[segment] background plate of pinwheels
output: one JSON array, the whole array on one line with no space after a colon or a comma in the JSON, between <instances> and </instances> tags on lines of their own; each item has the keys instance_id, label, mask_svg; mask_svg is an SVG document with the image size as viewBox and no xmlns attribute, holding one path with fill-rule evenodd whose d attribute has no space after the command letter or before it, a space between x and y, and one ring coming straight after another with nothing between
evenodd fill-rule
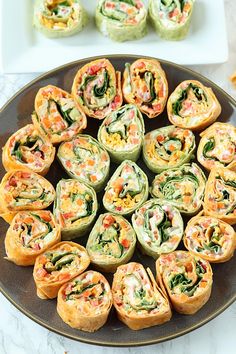
<instances>
[{"instance_id":1,"label":"background plate of pinwheels","mask_svg":"<svg viewBox=\"0 0 236 354\"><path fill-rule=\"evenodd\" d=\"M134 346L158 343L183 335L203 325L217 316L236 300L236 259L233 255L235 245L231 242L232 247L229 256L221 261L224 263L212 264L213 280L210 266L205 259L198 262L199 272L208 276L203 282L203 288L207 287L205 300L197 305L198 310L190 308L184 311L174 304L176 311L172 308L172 317L170 318L170 307L166 314L165 320L160 323L148 323L149 328L141 329L145 323L146 319L137 325L131 324L137 331L130 329L125 323L125 317L120 321L117 316L116 309L112 307L107 320L101 328L93 333L76 329L66 324L58 314L56 298L43 300L36 295L36 288L32 274L33 266L19 266L5 259L6 255L4 240L9 226L2 218L0 224L0 290L6 297L12 303L27 316L39 324L61 335L80 341L92 344L111 346ZM54 85L70 93L75 76L74 86L75 88L81 70L93 60L97 60L96 65L103 60L103 56L79 60L62 66L42 75L27 85L8 101L1 111L0 116L1 127L0 134L0 149L4 146L11 135L18 130L31 122L31 114L34 109L35 96L40 89L48 85ZM213 102L218 102L215 108L218 117L217 124L230 123L235 126L236 120L236 102L219 87L201 75L188 69L164 60L160 60L162 76L166 74L170 94L183 80L191 80L190 90L195 90L196 94L200 101L207 100L211 101L210 96L214 97ZM143 254L140 249L142 245L140 240L139 248L136 246L131 262L141 263L145 268L149 267L155 277L161 274L160 263L155 271L155 260L151 257ZM167 110L164 102L163 112L150 120L145 113L143 117L146 133L158 128L170 125L167 115ZM59 153L57 158L53 162L45 178L55 187L59 180L68 176L59 162L63 156ZM106 57L117 71L124 72L125 64L134 62L141 57L131 55L111 55ZM141 188L146 188L153 180L155 175L146 165L142 157L136 162L141 176L147 175ZM87 127L83 133L96 138L102 121L89 116ZM108 206L102 202L104 190L97 192L98 204L97 223L100 219L99 215L105 212L103 205L109 210ZM87 228L84 236L72 240L78 244L86 246L88 235ZM179 211L175 210L178 215L176 229L181 229L183 234L183 223ZM2 179L5 173L3 163L6 167L6 162L0 160L0 178ZM101 271L111 284L113 280L113 274ZM112 162L109 177L110 177L118 166ZM182 240L178 246L180 253L185 249ZM199 133L194 131L197 146L199 143ZM96 230L91 233L89 237L95 237L99 234ZM234 186L233 181L228 188L228 196ZM197 173L192 172L192 180L198 178ZM185 215L183 219L185 227L189 217ZM96 269L96 261L88 269ZM201 90L196 88L199 82L203 85ZM234 238L235 234L233 228L228 225ZM174 214L169 213L169 219L174 220ZM193 295L196 288L192 288L189 297ZM127 248L127 239L123 247ZM220 105L222 109L222 115L219 110ZM118 169L126 163L122 162ZM4 181L0 187L2 192ZM202 275L196 279L204 279ZM115 271L112 266L109 271ZM188 268L188 273L194 270ZM1 204L0 212L5 201ZM230 171L226 167L223 171ZM26 175L29 175L29 171L25 171ZM209 291L213 285L211 295ZM38 175L39 180L44 178ZM161 297L166 298L163 292ZM206 176L208 172L204 169ZM131 221L129 215L127 220ZM235 215L233 220L235 224ZM158 261L162 258L162 254Z\"/></svg>"},{"instance_id":2,"label":"background plate of pinwheels","mask_svg":"<svg viewBox=\"0 0 236 354\"><path fill-rule=\"evenodd\" d=\"M223 0L195 0L189 31L185 39L178 41L162 40L156 33L148 15L147 22L147 34L140 39L122 42L114 41L100 33L95 24L94 16L97 2L93 0L80 0L89 17L88 24L77 34L64 38L47 38L33 27L33 10L35 1L29 0L21 0L17 1L11 0L5 1L1 0L1 63L2 71L6 73L35 72L43 72L68 62L95 55L104 55L110 53L117 54L121 53L134 54L144 53L153 56L172 61L182 65L221 63L227 61L228 55L228 47ZM145 6L148 7L148 1L144 0Z\"/></svg>"}]
</instances>

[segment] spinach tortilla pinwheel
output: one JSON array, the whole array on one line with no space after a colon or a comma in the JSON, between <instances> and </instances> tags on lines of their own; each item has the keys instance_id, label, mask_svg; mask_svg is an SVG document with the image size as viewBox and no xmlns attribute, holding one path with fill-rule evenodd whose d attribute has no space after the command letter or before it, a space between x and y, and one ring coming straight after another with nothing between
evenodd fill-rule
<instances>
[{"instance_id":1,"label":"spinach tortilla pinwheel","mask_svg":"<svg viewBox=\"0 0 236 354\"><path fill-rule=\"evenodd\" d=\"M37 257L36 260L33 271L33 276L36 286L38 296L42 299L52 299L56 297L61 286L85 271L85 269L89 266L90 262L89 257L84 247L74 242L65 241L56 244Z\"/></svg>"},{"instance_id":2,"label":"spinach tortilla pinwheel","mask_svg":"<svg viewBox=\"0 0 236 354\"><path fill-rule=\"evenodd\" d=\"M161 253L170 253L176 249L183 236L183 221L179 210L167 202L156 199L152 199L144 203L140 208L136 210L132 216L132 224L137 235L142 251L155 259L157 259Z\"/></svg>"},{"instance_id":3,"label":"spinach tortilla pinwheel","mask_svg":"<svg viewBox=\"0 0 236 354\"><path fill-rule=\"evenodd\" d=\"M167 104L167 109L168 117L171 123L179 127L183 128L187 128L193 130L201 130L205 128L211 124L217 119L221 112L221 106L211 88L205 87L201 82L194 80L187 80L180 83L169 97Z\"/></svg>"},{"instance_id":4,"label":"spinach tortilla pinwheel","mask_svg":"<svg viewBox=\"0 0 236 354\"><path fill-rule=\"evenodd\" d=\"M233 256L236 245L236 234L232 226L221 220L214 217L198 215L190 219L185 230L184 238L183 238L185 247L191 252L200 257L214 263L226 262Z\"/></svg>"},{"instance_id":5,"label":"spinach tortilla pinwheel","mask_svg":"<svg viewBox=\"0 0 236 354\"><path fill-rule=\"evenodd\" d=\"M0 187L1 202L0 207L0 215L6 222L10 223L15 215L20 211L31 210L31 211L36 210L46 209L54 200L55 196L55 191L53 187L50 182L43 177L33 172L29 171L14 170L5 174L1 182Z\"/></svg>"},{"instance_id":6,"label":"spinach tortilla pinwheel","mask_svg":"<svg viewBox=\"0 0 236 354\"><path fill-rule=\"evenodd\" d=\"M208 171L215 167L227 167L233 170L236 170L236 128L230 124L217 122L212 125L200 134L201 138L198 148L197 153L197 158L200 164L204 166Z\"/></svg>"},{"instance_id":7,"label":"spinach tortilla pinwheel","mask_svg":"<svg viewBox=\"0 0 236 354\"><path fill-rule=\"evenodd\" d=\"M201 208L205 190L206 178L203 172L197 164L194 163L190 164L184 164L178 168L170 169L159 174L155 178L152 184L151 191L152 196L161 199L163 199L169 202L174 206L179 209L181 213L189 215L197 213Z\"/></svg>"},{"instance_id":8,"label":"spinach tortilla pinwheel","mask_svg":"<svg viewBox=\"0 0 236 354\"><path fill-rule=\"evenodd\" d=\"M180 40L186 37L189 30L195 0L149 0L149 15L151 19L153 25L158 35L162 38L168 40Z\"/></svg>"},{"instance_id":9,"label":"spinach tortilla pinwheel","mask_svg":"<svg viewBox=\"0 0 236 354\"><path fill-rule=\"evenodd\" d=\"M211 294L213 279L212 269L209 262L189 252L179 250L165 255L161 255L156 262L156 266L157 280L163 291L167 293L174 308L178 313L189 315L195 313L203 307L208 300Z\"/></svg>"},{"instance_id":10,"label":"spinach tortilla pinwheel","mask_svg":"<svg viewBox=\"0 0 236 354\"><path fill-rule=\"evenodd\" d=\"M99 0L97 5L95 18L97 27L105 36L109 36L112 40L122 42L122 41L133 40L138 39L144 37L147 33L147 26L146 22L147 18L147 11L144 4L142 0Z\"/></svg>"},{"instance_id":11,"label":"spinach tortilla pinwheel","mask_svg":"<svg viewBox=\"0 0 236 354\"><path fill-rule=\"evenodd\" d=\"M114 275L112 287L113 303L118 314L118 318L128 326L131 330L138 330L149 327L162 324L170 320L172 314L169 302L166 296L158 286L150 269L145 270L142 264L131 262L121 266L120 265Z\"/></svg>"},{"instance_id":12,"label":"spinach tortilla pinwheel","mask_svg":"<svg viewBox=\"0 0 236 354\"><path fill-rule=\"evenodd\" d=\"M114 162L119 163L127 159L134 161L137 161L138 157L139 157L143 141L145 128L142 115L137 106L131 104L127 104L117 110L113 112L105 118L102 124L99 129L98 134L98 139L110 154L111 158Z\"/></svg>"},{"instance_id":13,"label":"spinach tortilla pinwheel","mask_svg":"<svg viewBox=\"0 0 236 354\"><path fill-rule=\"evenodd\" d=\"M102 58L104 59L98 59L88 63L79 69L74 79L72 89L72 94L77 103L87 116L98 119L102 119L107 116L107 115L121 106L123 101L121 87L121 74L119 71L115 71L114 67L108 59Z\"/></svg>"},{"instance_id":14,"label":"spinach tortilla pinwheel","mask_svg":"<svg viewBox=\"0 0 236 354\"><path fill-rule=\"evenodd\" d=\"M133 162L126 159L116 170L109 181L105 189L105 193L103 199L103 204L106 210L117 214L129 216L136 209L143 203L147 200L149 191L148 190L148 181L147 177L140 167Z\"/></svg>"},{"instance_id":15,"label":"spinach tortilla pinwheel","mask_svg":"<svg viewBox=\"0 0 236 354\"><path fill-rule=\"evenodd\" d=\"M125 101L128 103L136 104L138 106L142 113L146 114L149 118L153 118L157 116L163 112L167 100L168 94L168 84L165 73L162 68L159 62L155 59L138 59L131 64L126 62L123 78L123 84L122 89Z\"/></svg>"},{"instance_id":16,"label":"spinach tortilla pinwheel","mask_svg":"<svg viewBox=\"0 0 236 354\"><path fill-rule=\"evenodd\" d=\"M34 11L33 23L36 29L46 36L50 38L54 38L70 36L80 32L87 22L88 17L82 5L81 4L80 0L35 0Z\"/></svg>"},{"instance_id":17,"label":"spinach tortilla pinwheel","mask_svg":"<svg viewBox=\"0 0 236 354\"><path fill-rule=\"evenodd\" d=\"M143 159L149 169L155 173L159 173L165 170L178 167L190 161L193 157L194 152L196 147L194 134L190 130L177 127L171 125L154 130L146 134L144 138L143 151Z\"/></svg>"},{"instance_id":18,"label":"spinach tortilla pinwheel","mask_svg":"<svg viewBox=\"0 0 236 354\"><path fill-rule=\"evenodd\" d=\"M35 98L35 111L32 116L33 123L42 135L47 136L53 145L71 139L71 138L82 131L87 125L87 120L85 115L73 99L69 93L53 85L49 85L45 87L40 88Z\"/></svg>"},{"instance_id":19,"label":"spinach tortilla pinwheel","mask_svg":"<svg viewBox=\"0 0 236 354\"><path fill-rule=\"evenodd\" d=\"M58 182L56 189L56 198L54 202L54 210L53 210L56 220L61 227L62 239L65 240L70 240L79 237L83 236L91 227L97 212L98 207L96 194L93 188L77 180L73 179L63 179Z\"/></svg>"},{"instance_id":20,"label":"spinach tortilla pinwheel","mask_svg":"<svg viewBox=\"0 0 236 354\"><path fill-rule=\"evenodd\" d=\"M49 140L45 136L41 136L37 129L36 130L33 124L29 124L24 127L20 129L12 135L8 140L3 148L2 161L4 168L8 171L16 169L21 170L31 170L41 175L45 175L48 171L54 159L55 153L55 149Z\"/></svg>"},{"instance_id":21,"label":"spinach tortilla pinwheel","mask_svg":"<svg viewBox=\"0 0 236 354\"><path fill-rule=\"evenodd\" d=\"M236 172L230 170L226 168L222 167L223 168L213 168L211 171L206 184L206 189L203 207L205 215L213 216L222 220L230 224L236 224Z\"/></svg>"},{"instance_id":22,"label":"spinach tortilla pinwheel","mask_svg":"<svg viewBox=\"0 0 236 354\"><path fill-rule=\"evenodd\" d=\"M37 256L55 244L61 241L61 233L60 226L57 224L53 215L49 210L39 210L37 211L22 211L16 214L6 234L5 243L7 258L9 260L20 266L28 266L34 264Z\"/></svg>"},{"instance_id":23,"label":"spinach tortilla pinwheel","mask_svg":"<svg viewBox=\"0 0 236 354\"><path fill-rule=\"evenodd\" d=\"M112 306L112 293L108 282L103 275L95 271L89 270L63 285L59 291L57 299L57 312L64 322L73 328L88 332L94 332L103 326L106 322Z\"/></svg>"},{"instance_id":24,"label":"spinach tortilla pinwheel","mask_svg":"<svg viewBox=\"0 0 236 354\"><path fill-rule=\"evenodd\" d=\"M57 156L62 165L70 177L80 180L88 184L96 190L97 192L101 190L106 182L109 175L110 160L109 155L105 149L101 146L97 140L90 136L84 134L80 134L71 140L63 143L59 147Z\"/></svg>"},{"instance_id":25,"label":"spinach tortilla pinwheel","mask_svg":"<svg viewBox=\"0 0 236 354\"><path fill-rule=\"evenodd\" d=\"M136 241L136 236L132 227L128 221L121 216L110 213L106 213L99 216L89 236L86 247L88 253L90 257L91 263L95 265L100 270L106 272L115 272L118 266L127 263L131 258L134 252Z\"/></svg>"}]
</instances>

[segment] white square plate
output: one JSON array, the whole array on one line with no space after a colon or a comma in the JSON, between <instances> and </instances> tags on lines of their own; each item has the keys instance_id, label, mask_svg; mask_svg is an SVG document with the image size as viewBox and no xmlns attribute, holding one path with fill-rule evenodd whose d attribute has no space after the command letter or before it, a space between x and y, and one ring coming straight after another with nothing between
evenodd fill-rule
<instances>
[{"instance_id":1,"label":"white square plate","mask_svg":"<svg viewBox=\"0 0 236 354\"><path fill-rule=\"evenodd\" d=\"M228 58L228 48L226 28L225 23L224 0L196 0L190 31L186 39L182 41L176 42L164 41L159 38L151 27L149 28L148 35L140 40L122 43L114 42L100 34L96 28L94 23L93 16L96 5L96 0L82 0L83 4L90 16L89 24L85 27L83 31L72 37L56 39L50 39L46 38L32 27L33 0L1 0L1 61L2 71L6 73L33 72L41 72L46 71L68 62L91 56L111 54L131 54L151 56L172 61L179 64L188 65L216 63L225 62Z\"/></svg>"}]
</instances>

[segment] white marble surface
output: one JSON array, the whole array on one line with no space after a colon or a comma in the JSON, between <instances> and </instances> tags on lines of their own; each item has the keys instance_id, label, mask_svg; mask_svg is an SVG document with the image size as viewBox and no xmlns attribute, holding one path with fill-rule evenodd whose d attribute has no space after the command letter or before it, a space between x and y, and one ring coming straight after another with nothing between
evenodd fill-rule
<instances>
[{"instance_id":1,"label":"white marble surface","mask_svg":"<svg viewBox=\"0 0 236 354\"><path fill-rule=\"evenodd\" d=\"M64 354L65 352L69 354L78 354L82 353L91 354L123 353L124 354L132 353L133 354L151 353L167 354L171 353L178 354L199 354L199 352L206 354L234 354L236 350L236 337L235 333L236 323L236 303L230 306L225 312L209 323L194 332L173 340L157 345L153 345L148 347L128 348L106 348L89 345L73 341L55 334L45 329L32 321L22 314L13 306L0 294L0 354ZM236 13L236 0L225 0L226 16L228 29L229 47L229 59L227 63L218 65L196 66L192 68L215 82L236 99L236 91L229 82L228 78L236 68L236 37L235 33L236 23L235 13ZM33 74L20 74L16 75L0 75L0 106L2 106L11 95L28 82L37 76Z\"/></svg>"}]
</instances>

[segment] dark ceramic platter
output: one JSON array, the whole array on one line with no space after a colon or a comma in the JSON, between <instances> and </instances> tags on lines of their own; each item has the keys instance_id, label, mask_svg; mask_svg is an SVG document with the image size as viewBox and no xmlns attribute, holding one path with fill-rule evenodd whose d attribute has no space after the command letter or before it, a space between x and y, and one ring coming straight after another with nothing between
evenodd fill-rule
<instances>
[{"instance_id":1,"label":"dark ceramic platter","mask_svg":"<svg viewBox=\"0 0 236 354\"><path fill-rule=\"evenodd\" d=\"M212 294L209 301L196 315L186 316L175 313L170 321L163 325L153 327L139 331L132 331L117 319L114 309L112 309L107 323L98 331L94 333L87 333L70 328L59 317L56 310L56 300L42 300L37 297L32 275L32 267L19 267L5 260L4 238L8 226L1 218L0 223L0 290L18 309L33 320L45 327L60 334L76 340L94 344L113 346L133 346L157 343L182 335L197 328L215 317L227 308L236 298L236 256L225 264L213 265L214 279ZM66 90L70 91L75 74L80 67L95 58L88 58L61 67L43 75L26 86L13 97L3 108L0 114L0 149L4 145L9 136L14 132L31 121L30 115L33 110L35 94L40 87L50 84L58 86ZM220 121L236 123L236 102L220 88L202 76L190 70L169 62L161 61L162 66L166 73L169 85L169 92L173 91L180 82L187 79L194 79L199 80L205 85L212 87L222 106L222 112ZM162 126L170 125L165 110L163 114L152 120L145 118L146 132ZM107 56L117 70L123 71L125 63L133 61L139 57L124 55ZM56 160L54 162L47 177L55 185L59 179L66 176ZM150 257L144 256L136 249L133 259L149 267L154 271L154 260ZM85 132L96 137L100 121L93 119L88 119L88 127ZM147 174L151 183L154 176L145 166L141 160L137 162ZM0 179L5 173L0 161ZM86 237L78 241L85 246ZM110 274L107 279L113 280ZM115 166L110 169L114 170Z\"/></svg>"}]
</instances>

